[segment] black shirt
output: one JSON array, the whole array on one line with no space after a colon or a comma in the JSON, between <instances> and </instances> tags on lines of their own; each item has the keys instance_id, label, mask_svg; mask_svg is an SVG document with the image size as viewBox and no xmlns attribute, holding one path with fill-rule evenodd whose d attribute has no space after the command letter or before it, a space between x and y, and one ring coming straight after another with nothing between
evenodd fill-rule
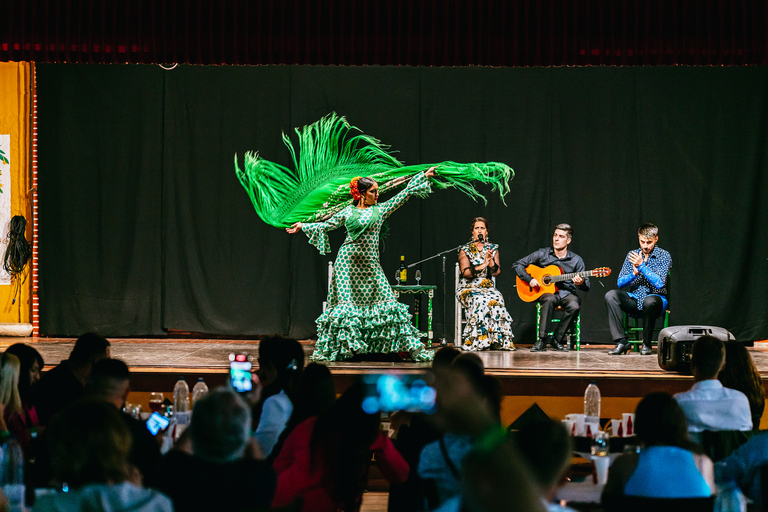
<instances>
[{"instance_id":1,"label":"black shirt","mask_svg":"<svg viewBox=\"0 0 768 512\"><path fill-rule=\"evenodd\" d=\"M561 258L557 258L552 247L546 248L542 248L519 260L514 263L513 267L517 275L527 283L532 279L532 276L525 270L527 266L532 264L541 267L552 265L559 267L564 273L585 272L585 266L581 257L571 251L567 251L565 257ZM557 287L562 297L569 293L573 293L578 289L571 279L557 283ZM578 287L581 291L589 291L590 287L589 278L585 276L583 284Z\"/></svg>"}]
</instances>

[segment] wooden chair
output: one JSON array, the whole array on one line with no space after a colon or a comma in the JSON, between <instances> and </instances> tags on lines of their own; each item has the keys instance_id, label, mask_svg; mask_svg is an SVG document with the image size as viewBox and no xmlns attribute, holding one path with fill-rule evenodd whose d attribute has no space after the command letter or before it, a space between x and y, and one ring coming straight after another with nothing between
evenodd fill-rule
<instances>
[{"instance_id":1,"label":"wooden chair","mask_svg":"<svg viewBox=\"0 0 768 512\"><path fill-rule=\"evenodd\" d=\"M625 312L624 317L624 328L627 335L627 339L635 352L639 352L643 342L642 337L643 326L639 317L631 316ZM669 325L671 286L671 272L668 272L666 281L667 295L667 306L663 314L663 324L660 328L657 324L654 329L654 334L651 341L652 346L657 344L658 333Z\"/></svg>"},{"instance_id":2,"label":"wooden chair","mask_svg":"<svg viewBox=\"0 0 768 512\"><path fill-rule=\"evenodd\" d=\"M575 319L566 331L566 335L568 338L568 343L571 349L576 351L580 351L580 331L580 309ZM552 331L547 333L550 337L554 332L554 324L558 323L562 320L557 317L557 313L561 313L565 310L561 306L557 306L554 310L553 317L550 322L553 329ZM541 304L537 301L537 307L536 336L538 336L541 319Z\"/></svg>"}]
</instances>

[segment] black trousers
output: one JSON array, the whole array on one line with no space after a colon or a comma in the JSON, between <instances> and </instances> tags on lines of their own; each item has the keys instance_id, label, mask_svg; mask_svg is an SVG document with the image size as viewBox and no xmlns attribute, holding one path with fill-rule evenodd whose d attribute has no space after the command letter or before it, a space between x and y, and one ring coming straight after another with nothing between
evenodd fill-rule
<instances>
[{"instance_id":1,"label":"black trousers","mask_svg":"<svg viewBox=\"0 0 768 512\"><path fill-rule=\"evenodd\" d=\"M658 296L648 296L644 298L642 310L638 310L637 300L624 291L620 290L611 290L605 294L605 300L608 311L609 327L614 344L627 338L623 323L623 312L636 318L643 318L643 343L647 348L651 346L656 319L662 315L664 310L662 299Z\"/></svg>"},{"instance_id":2,"label":"black trousers","mask_svg":"<svg viewBox=\"0 0 768 512\"><path fill-rule=\"evenodd\" d=\"M562 343L566 333L571 324L574 320L580 309L580 298L575 294L571 293L563 297L556 294L547 293L541 296L539 300L541 306L539 330L539 339L546 338L550 329L550 324L555 308L560 306L564 309L564 314L554 331L553 337L558 343Z\"/></svg>"}]
</instances>

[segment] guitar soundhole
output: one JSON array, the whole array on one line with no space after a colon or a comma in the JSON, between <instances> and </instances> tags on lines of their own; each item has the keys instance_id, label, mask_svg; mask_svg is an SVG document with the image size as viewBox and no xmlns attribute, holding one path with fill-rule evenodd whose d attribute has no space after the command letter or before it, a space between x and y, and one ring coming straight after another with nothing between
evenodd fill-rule
<instances>
[{"instance_id":1,"label":"guitar soundhole","mask_svg":"<svg viewBox=\"0 0 768 512\"><path fill-rule=\"evenodd\" d=\"M548 285L550 285L552 281L551 280L551 276L549 275L544 275L542 279L543 284Z\"/></svg>"}]
</instances>

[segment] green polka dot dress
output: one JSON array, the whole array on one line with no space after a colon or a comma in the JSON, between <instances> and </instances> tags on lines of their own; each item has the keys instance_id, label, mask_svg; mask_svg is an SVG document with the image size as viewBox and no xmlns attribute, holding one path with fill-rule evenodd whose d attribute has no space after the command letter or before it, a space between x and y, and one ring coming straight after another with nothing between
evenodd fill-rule
<instances>
[{"instance_id":1,"label":"green polka dot dress","mask_svg":"<svg viewBox=\"0 0 768 512\"><path fill-rule=\"evenodd\" d=\"M317 361L334 361L350 359L354 354L408 352L418 361L430 361L435 353L423 351L422 334L413 326L407 306L397 301L380 264L379 255L379 234L384 221L412 195L426 196L431 190L429 181L422 172L413 178L405 189L386 202L362 209L350 205L324 222L302 224L302 229L323 255L331 252L327 232L343 225L347 230L347 236L337 254L327 301L327 308L317 320L318 339L311 359Z\"/></svg>"}]
</instances>

